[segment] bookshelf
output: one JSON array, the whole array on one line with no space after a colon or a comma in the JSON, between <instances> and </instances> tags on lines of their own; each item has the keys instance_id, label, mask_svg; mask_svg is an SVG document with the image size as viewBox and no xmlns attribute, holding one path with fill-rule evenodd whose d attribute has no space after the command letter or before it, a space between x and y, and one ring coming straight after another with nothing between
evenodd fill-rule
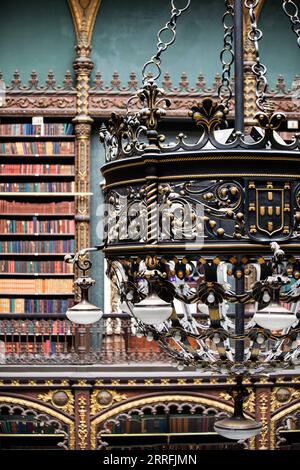
<instances>
[{"instance_id":1,"label":"bookshelf","mask_svg":"<svg viewBox=\"0 0 300 470\"><path fill-rule=\"evenodd\" d=\"M207 449L234 449L243 448L239 444L235 443L221 436L214 431L214 424L217 418L215 414L209 414L197 413L193 414L184 412L178 413L170 411L172 413L164 414L157 414L131 415L129 420L127 417L122 417L108 424L105 431L101 433L101 441L107 443L106 450L117 448L128 449L137 448L141 450L154 447L158 449L174 449L178 450L187 449L192 445L196 445L198 449L204 450Z\"/></svg>"},{"instance_id":2,"label":"bookshelf","mask_svg":"<svg viewBox=\"0 0 300 470\"><path fill-rule=\"evenodd\" d=\"M43 118L38 124L21 118L16 122L3 118L0 123L0 276L1 280L0 295L0 313L1 319L28 318L63 318L67 308L73 304L74 300L72 267L65 264L63 258L66 253L75 251L75 138L73 125L68 122L44 122ZM44 330L45 336L53 334ZM0 331L0 341L4 333Z\"/></svg>"},{"instance_id":3,"label":"bookshelf","mask_svg":"<svg viewBox=\"0 0 300 470\"><path fill-rule=\"evenodd\" d=\"M66 426L62 426L58 421L48 419L48 417L41 417L37 420L36 416L30 413L26 414L18 414L17 409L14 413L6 414L5 410L1 410L0 419L0 450L9 449L27 448L29 449L42 448L57 449L61 448L61 443L66 443L68 438L68 430Z\"/></svg>"}]
</instances>

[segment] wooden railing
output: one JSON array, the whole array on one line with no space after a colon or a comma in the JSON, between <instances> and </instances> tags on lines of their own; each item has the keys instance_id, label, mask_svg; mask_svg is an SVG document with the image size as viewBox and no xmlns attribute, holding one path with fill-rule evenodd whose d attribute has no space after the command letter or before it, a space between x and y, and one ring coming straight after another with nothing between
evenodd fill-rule
<instances>
[{"instance_id":1,"label":"wooden railing","mask_svg":"<svg viewBox=\"0 0 300 470\"><path fill-rule=\"evenodd\" d=\"M171 362L155 342L149 342L144 338L136 338L134 320L125 314L106 314L100 322L88 326L76 325L65 319L0 319L0 364L98 364L102 365L132 363Z\"/></svg>"}]
</instances>

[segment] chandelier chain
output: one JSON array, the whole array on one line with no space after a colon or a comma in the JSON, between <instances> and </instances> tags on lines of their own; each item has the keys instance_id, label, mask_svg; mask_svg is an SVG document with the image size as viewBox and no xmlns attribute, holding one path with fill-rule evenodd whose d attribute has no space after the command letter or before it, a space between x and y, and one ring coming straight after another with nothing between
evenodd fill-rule
<instances>
[{"instance_id":1,"label":"chandelier chain","mask_svg":"<svg viewBox=\"0 0 300 470\"><path fill-rule=\"evenodd\" d=\"M291 22L291 27L294 33L296 34L297 38L297 43L300 48L300 24L299 11L297 6L293 0L283 0L283 2L282 6L285 13L289 18Z\"/></svg>"},{"instance_id":2,"label":"chandelier chain","mask_svg":"<svg viewBox=\"0 0 300 470\"><path fill-rule=\"evenodd\" d=\"M224 106L228 109L232 95L232 90L230 81L231 75L231 67L234 61L233 42L234 24L233 26L234 13L233 0L225 0L225 6L226 10L223 16L222 20L224 28L224 39L223 48L220 54L220 58L222 65L222 75L221 84L218 89L218 94L219 98Z\"/></svg>"},{"instance_id":3,"label":"chandelier chain","mask_svg":"<svg viewBox=\"0 0 300 470\"><path fill-rule=\"evenodd\" d=\"M161 54L166 51L169 46L175 42L176 36L176 32L177 20L180 15L189 8L191 0L187 0L186 5L181 8L176 7L176 0L171 0L171 16L168 22L158 31L157 36L157 52L152 56L150 60L145 63L142 70L142 79L143 85L150 77L154 79L152 80L157 80L161 75ZM156 68L156 72L153 77L150 71L153 66ZM170 38L167 40L162 38L165 36Z\"/></svg>"},{"instance_id":4,"label":"chandelier chain","mask_svg":"<svg viewBox=\"0 0 300 470\"><path fill-rule=\"evenodd\" d=\"M245 5L248 10L249 8L249 13L251 25L251 29L248 33L248 37L250 41L254 44L256 60L252 67L252 70L256 78L256 104L259 109L264 112L269 112L272 108L271 103L266 103L266 94L268 85L267 80L267 70L266 66L262 63L260 59L259 48L259 42L262 37L263 33L258 27L255 13L255 9L258 4L258 0L245 0Z\"/></svg>"}]
</instances>

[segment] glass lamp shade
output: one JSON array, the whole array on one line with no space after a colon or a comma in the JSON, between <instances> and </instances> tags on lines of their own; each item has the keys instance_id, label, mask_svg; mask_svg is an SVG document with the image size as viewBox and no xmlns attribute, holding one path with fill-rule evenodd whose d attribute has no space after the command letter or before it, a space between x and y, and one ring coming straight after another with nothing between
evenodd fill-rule
<instances>
[{"instance_id":1,"label":"glass lamp shade","mask_svg":"<svg viewBox=\"0 0 300 470\"><path fill-rule=\"evenodd\" d=\"M153 293L138 303L134 305L133 310L134 315L142 322L147 325L151 325L160 324L169 319L172 313L172 305L169 303L161 299L157 294Z\"/></svg>"},{"instance_id":2,"label":"glass lamp shade","mask_svg":"<svg viewBox=\"0 0 300 470\"><path fill-rule=\"evenodd\" d=\"M67 310L66 315L68 319L74 323L81 324L85 325L94 323L98 321L102 318L103 314L102 310L92 304L88 300L83 299L83 300Z\"/></svg>"},{"instance_id":3,"label":"glass lamp shade","mask_svg":"<svg viewBox=\"0 0 300 470\"><path fill-rule=\"evenodd\" d=\"M219 434L229 439L236 440L245 440L257 435L261 432L262 426L260 422L240 416L233 416L216 422L214 426L215 431Z\"/></svg>"},{"instance_id":4,"label":"glass lamp shade","mask_svg":"<svg viewBox=\"0 0 300 470\"><path fill-rule=\"evenodd\" d=\"M256 323L263 328L268 329L278 329L278 330L290 327L296 320L296 315L281 305L277 302L273 301L266 307L256 312L253 318Z\"/></svg>"}]
</instances>

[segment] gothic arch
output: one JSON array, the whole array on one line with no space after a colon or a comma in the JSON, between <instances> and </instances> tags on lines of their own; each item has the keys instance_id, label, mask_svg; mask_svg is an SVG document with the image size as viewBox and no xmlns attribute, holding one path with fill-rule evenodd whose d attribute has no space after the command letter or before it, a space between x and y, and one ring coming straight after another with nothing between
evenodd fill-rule
<instances>
[{"instance_id":1,"label":"gothic arch","mask_svg":"<svg viewBox=\"0 0 300 470\"><path fill-rule=\"evenodd\" d=\"M276 429L279 421L283 420L286 417L298 411L300 412L300 400L297 400L297 401L292 404L291 404L283 409L278 410L277 412L272 415L270 422L270 449L275 451L276 447Z\"/></svg>"},{"instance_id":2,"label":"gothic arch","mask_svg":"<svg viewBox=\"0 0 300 470\"><path fill-rule=\"evenodd\" d=\"M23 407L30 409L39 413L43 413L67 425L69 429L69 449L71 450L75 448L75 427L74 422L63 414L48 407L39 403L37 403L28 399L19 398L15 396L13 398L12 396L0 395L0 405L13 405Z\"/></svg>"},{"instance_id":3,"label":"gothic arch","mask_svg":"<svg viewBox=\"0 0 300 470\"><path fill-rule=\"evenodd\" d=\"M174 393L172 394L158 394L148 395L144 397L135 397L131 400L115 406L114 407L99 414L91 420L91 449L97 449L97 426L102 423L122 413L125 413L134 408L146 407L144 405L154 405L160 403L164 404L167 403L185 403L199 405L205 405L206 407L210 407L225 413L233 413L233 406L226 404L218 399L217 397L210 397L193 394L182 394ZM247 412L246 415L251 417Z\"/></svg>"}]
</instances>

